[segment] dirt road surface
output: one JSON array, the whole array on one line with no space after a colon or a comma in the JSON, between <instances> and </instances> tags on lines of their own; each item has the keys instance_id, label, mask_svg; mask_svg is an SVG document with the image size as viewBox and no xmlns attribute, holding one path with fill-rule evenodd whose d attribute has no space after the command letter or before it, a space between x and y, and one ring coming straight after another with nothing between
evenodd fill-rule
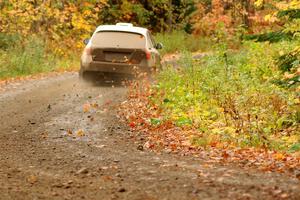
<instances>
[{"instance_id":1,"label":"dirt road surface","mask_svg":"<svg viewBox=\"0 0 300 200\"><path fill-rule=\"evenodd\" d=\"M41 80L33 80L8 85L0 94L0 199L83 199L94 200L116 199L141 200L222 199L300 199L300 185L297 179L283 174L244 170L234 166L223 166L191 157L184 157L173 154L151 152L139 147L145 143L142 136L137 137L119 122L116 116L117 104L125 98L126 88L82 84L78 80L78 75L74 73L66 73L61 75ZM97 109L85 108L87 102L97 102Z\"/></svg>"}]
</instances>

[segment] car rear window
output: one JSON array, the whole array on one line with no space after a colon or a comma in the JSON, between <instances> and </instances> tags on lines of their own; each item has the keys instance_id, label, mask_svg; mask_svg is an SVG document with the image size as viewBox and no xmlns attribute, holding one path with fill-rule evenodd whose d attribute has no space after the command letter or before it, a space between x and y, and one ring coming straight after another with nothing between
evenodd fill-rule
<instances>
[{"instance_id":1,"label":"car rear window","mask_svg":"<svg viewBox=\"0 0 300 200\"><path fill-rule=\"evenodd\" d=\"M146 41L144 36L140 34L136 33L123 32L109 31L100 31L95 34L92 39L92 45L99 47L118 48L145 48L145 45Z\"/></svg>"}]
</instances>

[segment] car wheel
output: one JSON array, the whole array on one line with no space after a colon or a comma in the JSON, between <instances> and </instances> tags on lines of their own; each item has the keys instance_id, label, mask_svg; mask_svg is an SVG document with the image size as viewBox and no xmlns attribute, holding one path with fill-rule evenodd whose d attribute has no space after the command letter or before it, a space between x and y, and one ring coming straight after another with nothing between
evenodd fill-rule
<instances>
[{"instance_id":1,"label":"car wheel","mask_svg":"<svg viewBox=\"0 0 300 200\"><path fill-rule=\"evenodd\" d=\"M84 72L81 67L79 73L79 78L82 79L83 79L83 74Z\"/></svg>"},{"instance_id":2,"label":"car wheel","mask_svg":"<svg viewBox=\"0 0 300 200\"><path fill-rule=\"evenodd\" d=\"M80 69L79 74L79 76L80 80L87 81L91 81L92 79L92 72L81 70L83 69Z\"/></svg>"}]
</instances>

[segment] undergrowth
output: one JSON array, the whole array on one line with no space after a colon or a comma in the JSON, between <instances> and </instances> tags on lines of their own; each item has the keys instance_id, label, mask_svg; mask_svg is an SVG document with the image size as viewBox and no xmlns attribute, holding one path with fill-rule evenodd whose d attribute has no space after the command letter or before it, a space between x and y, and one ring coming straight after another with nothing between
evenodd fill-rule
<instances>
[{"instance_id":1,"label":"undergrowth","mask_svg":"<svg viewBox=\"0 0 300 200\"><path fill-rule=\"evenodd\" d=\"M161 117L151 120L153 126L171 121L177 126L191 127L198 130L199 134L189 137L194 146L207 146L219 144L230 146L249 147L261 147L276 150L293 151L300 150L300 107L299 96L300 89L298 84L288 88L276 83L276 80L284 80L283 73L276 64L273 58L292 48L293 44L285 42L276 44L245 42L241 50L237 52L228 50L225 45L219 45L214 55L207 56L200 60L193 60L191 53L185 51L179 63L180 67L175 68L171 67L165 68L160 75L157 84L153 85L151 100L162 112Z\"/></svg>"},{"instance_id":2,"label":"undergrowth","mask_svg":"<svg viewBox=\"0 0 300 200\"><path fill-rule=\"evenodd\" d=\"M67 57L60 56L51 51L51 45L49 41L45 41L41 36L32 36L28 38L23 38L19 35L12 35L0 34L0 79L23 76L40 73L64 70L74 69L78 58L69 56Z\"/></svg>"},{"instance_id":3,"label":"undergrowth","mask_svg":"<svg viewBox=\"0 0 300 200\"><path fill-rule=\"evenodd\" d=\"M210 50L212 45L212 41L209 38L192 35L186 33L182 31L174 31L170 33L159 33L155 35L155 38L157 42L161 42L163 45L163 49L159 52L163 55L164 55L168 53L177 53L184 50L193 52L198 51L206 51Z\"/></svg>"}]
</instances>

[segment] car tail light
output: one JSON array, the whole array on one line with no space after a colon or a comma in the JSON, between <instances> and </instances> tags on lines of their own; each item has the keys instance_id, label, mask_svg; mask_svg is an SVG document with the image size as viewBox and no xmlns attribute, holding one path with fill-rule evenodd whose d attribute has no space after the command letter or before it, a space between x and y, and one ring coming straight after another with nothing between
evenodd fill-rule
<instances>
[{"instance_id":1,"label":"car tail light","mask_svg":"<svg viewBox=\"0 0 300 200\"><path fill-rule=\"evenodd\" d=\"M147 51L145 51L147 61L148 60L152 59L151 58L151 52Z\"/></svg>"},{"instance_id":2,"label":"car tail light","mask_svg":"<svg viewBox=\"0 0 300 200\"><path fill-rule=\"evenodd\" d=\"M87 55L92 55L92 48L91 47L87 47L84 49L84 53Z\"/></svg>"}]
</instances>

